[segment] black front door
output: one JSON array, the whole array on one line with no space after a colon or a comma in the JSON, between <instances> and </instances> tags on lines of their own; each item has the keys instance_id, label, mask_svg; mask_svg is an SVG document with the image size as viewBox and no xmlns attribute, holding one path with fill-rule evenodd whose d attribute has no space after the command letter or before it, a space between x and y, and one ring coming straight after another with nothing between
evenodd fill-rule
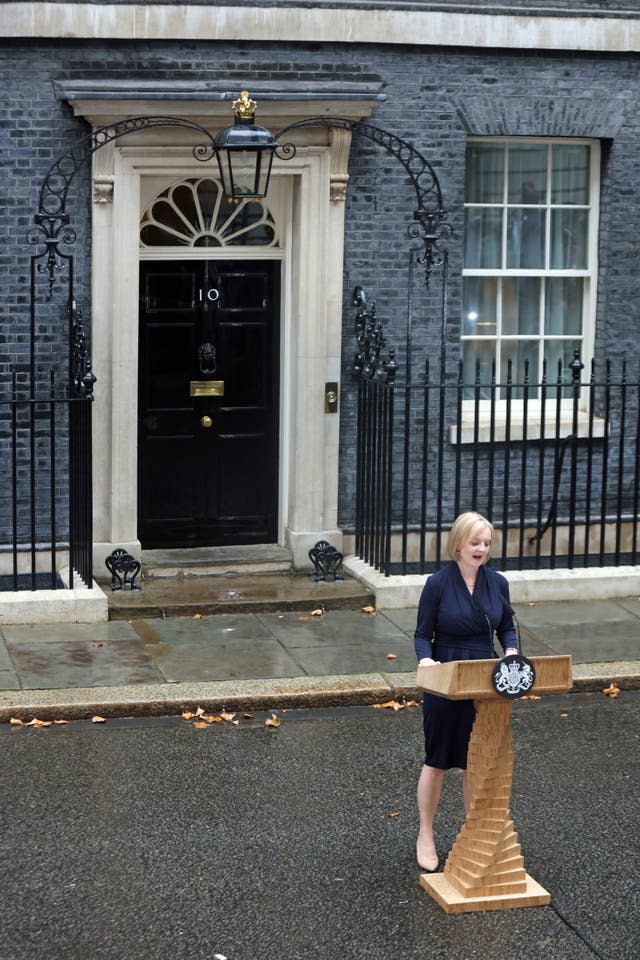
<instances>
[{"instance_id":1,"label":"black front door","mask_svg":"<svg viewBox=\"0 0 640 960\"><path fill-rule=\"evenodd\" d=\"M279 299L280 262L271 261L150 261L141 263L140 302L139 433L138 507L139 535L143 548L265 543L277 541Z\"/></svg>"}]
</instances>

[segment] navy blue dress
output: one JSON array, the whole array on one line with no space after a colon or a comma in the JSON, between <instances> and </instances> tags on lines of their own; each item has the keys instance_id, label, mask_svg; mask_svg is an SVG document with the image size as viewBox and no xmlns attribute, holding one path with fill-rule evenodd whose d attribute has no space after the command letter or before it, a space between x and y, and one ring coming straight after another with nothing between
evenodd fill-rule
<instances>
[{"instance_id":1,"label":"navy blue dress","mask_svg":"<svg viewBox=\"0 0 640 960\"><path fill-rule=\"evenodd\" d=\"M451 561L437 573L428 577L420 599L414 641L417 658L429 657L441 662L460 660L494 658L493 637L495 631L503 649L518 646L510 608L509 587L505 577L485 565L479 568L473 595L469 592L457 563ZM472 700L454 701L425 693L423 700L423 719L425 739L425 764L444 770L454 767L466 769L468 744L475 714Z\"/></svg>"}]
</instances>

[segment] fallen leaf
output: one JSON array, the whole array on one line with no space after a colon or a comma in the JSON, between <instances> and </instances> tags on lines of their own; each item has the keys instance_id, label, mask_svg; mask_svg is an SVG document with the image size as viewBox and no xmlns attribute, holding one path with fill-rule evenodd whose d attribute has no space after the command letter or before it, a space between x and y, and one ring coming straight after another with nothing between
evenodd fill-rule
<instances>
[{"instance_id":1,"label":"fallen leaf","mask_svg":"<svg viewBox=\"0 0 640 960\"><path fill-rule=\"evenodd\" d=\"M102 642L95 642L94 645L95 647L99 648L104 646L104 643Z\"/></svg>"},{"instance_id":2,"label":"fallen leaf","mask_svg":"<svg viewBox=\"0 0 640 960\"><path fill-rule=\"evenodd\" d=\"M203 708L202 707L198 707L195 713L195 716L199 717L203 716L205 712Z\"/></svg>"},{"instance_id":3,"label":"fallen leaf","mask_svg":"<svg viewBox=\"0 0 640 960\"><path fill-rule=\"evenodd\" d=\"M255 719L255 716L249 713L246 713L246 712L242 714L243 719Z\"/></svg>"},{"instance_id":4,"label":"fallen leaf","mask_svg":"<svg viewBox=\"0 0 640 960\"><path fill-rule=\"evenodd\" d=\"M528 602L528 606L530 607L534 607L535 606L535 602Z\"/></svg>"},{"instance_id":5,"label":"fallen leaf","mask_svg":"<svg viewBox=\"0 0 640 960\"><path fill-rule=\"evenodd\" d=\"M367 614L374 615L376 614L376 608L373 606L369 605L362 608L362 612Z\"/></svg>"},{"instance_id":6,"label":"fallen leaf","mask_svg":"<svg viewBox=\"0 0 640 960\"><path fill-rule=\"evenodd\" d=\"M561 713L560 716L560 718L566 718L568 717L568 713Z\"/></svg>"},{"instance_id":7,"label":"fallen leaf","mask_svg":"<svg viewBox=\"0 0 640 960\"><path fill-rule=\"evenodd\" d=\"M603 689L602 692L607 696L613 699L619 698L620 692L620 688L616 683L612 681L608 687Z\"/></svg>"},{"instance_id":8,"label":"fallen leaf","mask_svg":"<svg viewBox=\"0 0 640 960\"><path fill-rule=\"evenodd\" d=\"M231 721L232 725L238 725L240 724L240 720L236 720L238 719Z\"/></svg>"},{"instance_id":9,"label":"fallen leaf","mask_svg":"<svg viewBox=\"0 0 640 960\"><path fill-rule=\"evenodd\" d=\"M194 718L195 714L190 711L186 711L181 714L181 715L184 720L188 721Z\"/></svg>"},{"instance_id":10,"label":"fallen leaf","mask_svg":"<svg viewBox=\"0 0 640 960\"><path fill-rule=\"evenodd\" d=\"M107 722L105 718L98 715L94 715L91 719L91 722L95 724L103 723Z\"/></svg>"},{"instance_id":11,"label":"fallen leaf","mask_svg":"<svg viewBox=\"0 0 640 960\"><path fill-rule=\"evenodd\" d=\"M519 699L526 700L533 700L531 701L541 700L541 698L539 695L531 694L526 694L528 695L524 695Z\"/></svg>"},{"instance_id":12,"label":"fallen leaf","mask_svg":"<svg viewBox=\"0 0 640 960\"><path fill-rule=\"evenodd\" d=\"M297 619L301 622L308 622L310 618L308 617L310 616L303 615L299 615Z\"/></svg>"},{"instance_id":13,"label":"fallen leaf","mask_svg":"<svg viewBox=\"0 0 640 960\"><path fill-rule=\"evenodd\" d=\"M409 707L417 707L421 705L422 704L415 700L409 700L411 701L407 701L406 706Z\"/></svg>"},{"instance_id":14,"label":"fallen leaf","mask_svg":"<svg viewBox=\"0 0 640 960\"><path fill-rule=\"evenodd\" d=\"M198 620L203 619L203 614L201 613L197 613L193 615L193 619L194 619Z\"/></svg>"},{"instance_id":15,"label":"fallen leaf","mask_svg":"<svg viewBox=\"0 0 640 960\"><path fill-rule=\"evenodd\" d=\"M23 721L19 718L11 717L10 720L10 725L16 726L20 726L24 725Z\"/></svg>"},{"instance_id":16,"label":"fallen leaf","mask_svg":"<svg viewBox=\"0 0 640 960\"><path fill-rule=\"evenodd\" d=\"M274 714L273 714L265 720L265 726L269 728L275 728L279 727L281 722L279 718Z\"/></svg>"},{"instance_id":17,"label":"fallen leaf","mask_svg":"<svg viewBox=\"0 0 640 960\"><path fill-rule=\"evenodd\" d=\"M205 721L197 721L193 723L193 727L196 729L208 729L210 728L210 724L209 724Z\"/></svg>"},{"instance_id":18,"label":"fallen leaf","mask_svg":"<svg viewBox=\"0 0 640 960\"><path fill-rule=\"evenodd\" d=\"M41 728L42 727L48 727L51 725L51 721L44 721L37 718L34 718L25 725L30 726Z\"/></svg>"},{"instance_id":19,"label":"fallen leaf","mask_svg":"<svg viewBox=\"0 0 640 960\"><path fill-rule=\"evenodd\" d=\"M377 704L372 704L373 708L378 709L392 709L396 711L403 709L405 705L401 703L396 700L392 700L383 703Z\"/></svg>"},{"instance_id":20,"label":"fallen leaf","mask_svg":"<svg viewBox=\"0 0 640 960\"><path fill-rule=\"evenodd\" d=\"M400 812L398 811L391 811L393 812L389 812L388 817L391 818L396 818L400 816Z\"/></svg>"},{"instance_id":21,"label":"fallen leaf","mask_svg":"<svg viewBox=\"0 0 640 960\"><path fill-rule=\"evenodd\" d=\"M235 716L235 711L234 713L230 713L225 711L222 711L220 715L223 720L226 721L231 721L233 720Z\"/></svg>"},{"instance_id":22,"label":"fallen leaf","mask_svg":"<svg viewBox=\"0 0 640 960\"><path fill-rule=\"evenodd\" d=\"M320 607L315 609L311 612L311 616L321 616L325 613L324 608Z\"/></svg>"},{"instance_id":23,"label":"fallen leaf","mask_svg":"<svg viewBox=\"0 0 640 960\"><path fill-rule=\"evenodd\" d=\"M70 722L64 719L56 719L53 721L55 725L66 725Z\"/></svg>"},{"instance_id":24,"label":"fallen leaf","mask_svg":"<svg viewBox=\"0 0 640 960\"><path fill-rule=\"evenodd\" d=\"M211 724L218 723L222 722L223 720L222 716L218 714L211 715L209 714L203 714L201 719Z\"/></svg>"},{"instance_id":25,"label":"fallen leaf","mask_svg":"<svg viewBox=\"0 0 640 960\"><path fill-rule=\"evenodd\" d=\"M393 653L389 653L386 655L386 659L390 660L394 660L397 659L397 655Z\"/></svg>"}]
</instances>

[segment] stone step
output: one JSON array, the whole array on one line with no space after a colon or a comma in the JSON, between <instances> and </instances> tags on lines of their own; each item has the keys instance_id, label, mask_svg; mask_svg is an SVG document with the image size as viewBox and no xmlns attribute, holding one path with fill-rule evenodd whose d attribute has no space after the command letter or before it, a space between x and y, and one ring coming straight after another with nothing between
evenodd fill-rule
<instances>
[{"instance_id":1,"label":"stone step","mask_svg":"<svg viewBox=\"0 0 640 960\"><path fill-rule=\"evenodd\" d=\"M198 577L226 576L238 573L244 575L289 573L292 566L291 554L286 548L272 544L262 545L218 547L208 547L168 550L145 550L141 551L142 573L145 580L161 578L168 579L188 579Z\"/></svg>"},{"instance_id":2,"label":"stone step","mask_svg":"<svg viewBox=\"0 0 640 960\"><path fill-rule=\"evenodd\" d=\"M259 574L240 574L164 577L145 578L141 590L124 590L113 592L108 584L103 585L108 601L110 620L179 616L207 615L225 613L247 613L299 611L308 613L321 606L327 611L342 609L358 609L375 603L374 594L356 580L347 576L341 581L316 581L306 573L265 573Z\"/></svg>"}]
</instances>

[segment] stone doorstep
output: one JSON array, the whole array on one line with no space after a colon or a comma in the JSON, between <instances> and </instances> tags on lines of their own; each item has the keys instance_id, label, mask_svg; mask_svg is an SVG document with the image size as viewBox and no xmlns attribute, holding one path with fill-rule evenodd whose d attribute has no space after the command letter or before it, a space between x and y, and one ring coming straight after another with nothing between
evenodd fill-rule
<instances>
[{"instance_id":1,"label":"stone doorstep","mask_svg":"<svg viewBox=\"0 0 640 960\"><path fill-rule=\"evenodd\" d=\"M257 574L245 571L237 574L173 578L165 577L145 579L142 590L125 589L114 592L105 584L104 589L108 597L109 620L143 618L236 613L283 612L299 610L309 612L323 605L327 610L356 609L373 603L374 595L358 581L348 575L341 581L316 581L307 575L287 572Z\"/></svg>"},{"instance_id":2,"label":"stone doorstep","mask_svg":"<svg viewBox=\"0 0 640 960\"><path fill-rule=\"evenodd\" d=\"M290 551L276 544L250 546L208 547L199 548L142 550L136 557L143 565L136 581L158 579L189 579L204 577L237 575L286 574L292 571L292 559ZM95 575L102 584L110 585L111 577L106 567L99 567Z\"/></svg>"},{"instance_id":3,"label":"stone doorstep","mask_svg":"<svg viewBox=\"0 0 640 960\"><path fill-rule=\"evenodd\" d=\"M165 578L187 579L203 576L254 575L277 573L288 574L292 569L292 559L290 551L276 544L236 546L209 548L195 548L176 550L145 550L141 551L142 573L144 579Z\"/></svg>"},{"instance_id":4,"label":"stone doorstep","mask_svg":"<svg viewBox=\"0 0 640 960\"><path fill-rule=\"evenodd\" d=\"M205 562L176 565L163 564L157 565L146 563L143 567L143 576L145 580L156 579L191 579L199 577L205 577L239 575L246 575L250 574L257 576L264 574L289 574L291 567L290 561L282 562L272 562L229 561L225 562L209 563Z\"/></svg>"}]
</instances>

